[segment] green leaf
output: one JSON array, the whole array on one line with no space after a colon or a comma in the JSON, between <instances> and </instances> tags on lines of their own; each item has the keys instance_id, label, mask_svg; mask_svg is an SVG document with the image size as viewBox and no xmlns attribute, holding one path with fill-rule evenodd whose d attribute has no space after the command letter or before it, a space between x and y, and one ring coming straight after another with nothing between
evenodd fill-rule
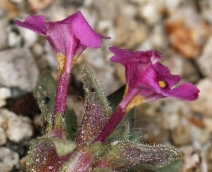
<instances>
[{"instance_id":1,"label":"green leaf","mask_svg":"<svg viewBox=\"0 0 212 172\"><path fill-rule=\"evenodd\" d=\"M37 100L39 106L43 115L43 119L44 127L45 134L50 134L52 130L52 119L54 111L54 104L55 98L56 84L54 79L49 71L45 71L41 76L36 86L34 91L34 95Z\"/></svg>"},{"instance_id":2,"label":"green leaf","mask_svg":"<svg viewBox=\"0 0 212 172\"><path fill-rule=\"evenodd\" d=\"M78 134L76 138L76 143L79 145L83 146L83 145L91 143L97 136L107 122L111 114L111 109L109 105L108 104L107 100L98 84L94 75L94 73L90 67L86 66L82 72L83 82L86 97L85 108L85 109L81 125Z\"/></svg>"},{"instance_id":3,"label":"green leaf","mask_svg":"<svg viewBox=\"0 0 212 172\"><path fill-rule=\"evenodd\" d=\"M55 139L52 139L53 144L54 142L54 146L58 155L60 156L64 156L70 153L76 148L76 144L73 142L66 140L54 138Z\"/></svg>"},{"instance_id":4,"label":"green leaf","mask_svg":"<svg viewBox=\"0 0 212 172\"><path fill-rule=\"evenodd\" d=\"M116 130L114 130L114 131L106 141L105 144L109 144L113 142L114 141L127 141L125 142L129 141L130 131L130 126L128 121L127 121L124 123L126 124L119 127L118 126Z\"/></svg>"},{"instance_id":5,"label":"green leaf","mask_svg":"<svg viewBox=\"0 0 212 172\"><path fill-rule=\"evenodd\" d=\"M161 168L159 168L159 171L162 172L179 172L181 167L181 161L179 160L175 160L177 161L174 161L167 165Z\"/></svg>"},{"instance_id":6,"label":"green leaf","mask_svg":"<svg viewBox=\"0 0 212 172\"><path fill-rule=\"evenodd\" d=\"M66 137L68 140L72 140L72 142L75 138L77 129L77 121L75 112L72 109L66 108L65 117L65 123Z\"/></svg>"},{"instance_id":7,"label":"green leaf","mask_svg":"<svg viewBox=\"0 0 212 172\"><path fill-rule=\"evenodd\" d=\"M107 98L110 103L110 107L111 105L113 112L115 109L121 101L123 97L125 89L125 85L123 86L113 93L107 97Z\"/></svg>"},{"instance_id":8,"label":"green leaf","mask_svg":"<svg viewBox=\"0 0 212 172\"><path fill-rule=\"evenodd\" d=\"M30 147L30 159L29 163L30 171L49 171L49 169L54 169L54 171L60 171L60 170L65 163L66 163L67 159L66 155L70 154L75 150L76 146L77 145L73 142L56 138L44 136L36 139L31 142Z\"/></svg>"},{"instance_id":9,"label":"green leaf","mask_svg":"<svg viewBox=\"0 0 212 172\"><path fill-rule=\"evenodd\" d=\"M131 129L129 133L129 141L135 143L139 143L141 138L147 133L147 130L143 129Z\"/></svg>"},{"instance_id":10,"label":"green leaf","mask_svg":"<svg viewBox=\"0 0 212 172\"><path fill-rule=\"evenodd\" d=\"M131 168L128 170L126 171L129 172L160 172L159 169L151 165L147 164L142 164ZM170 172L172 172L171 170Z\"/></svg>"},{"instance_id":11,"label":"green leaf","mask_svg":"<svg viewBox=\"0 0 212 172\"><path fill-rule=\"evenodd\" d=\"M95 169L90 172L115 172L112 170L99 168L97 169Z\"/></svg>"},{"instance_id":12,"label":"green leaf","mask_svg":"<svg viewBox=\"0 0 212 172\"><path fill-rule=\"evenodd\" d=\"M166 165L163 167L159 168L146 164L142 164L132 168L127 171L128 172L139 172L137 171L142 172L180 172L181 165L181 161L180 160L176 160L170 163L171 164Z\"/></svg>"},{"instance_id":13,"label":"green leaf","mask_svg":"<svg viewBox=\"0 0 212 172\"><path fill-rule=\"evenodd\" d=\"M118 142L118 141L111 145L111 149L106 152L102 158L101 158L96 162L94 167L99 168L99 167L114 170L118 170L118 171L127 169L136 165L147 164L152 165L156 167L161 167L166 165L177 159L179 159L181 155L179 153L176 149L167 146L161 145L152 146L143 144L136 144L129 142Z\"/></svg>"}]
</instances>

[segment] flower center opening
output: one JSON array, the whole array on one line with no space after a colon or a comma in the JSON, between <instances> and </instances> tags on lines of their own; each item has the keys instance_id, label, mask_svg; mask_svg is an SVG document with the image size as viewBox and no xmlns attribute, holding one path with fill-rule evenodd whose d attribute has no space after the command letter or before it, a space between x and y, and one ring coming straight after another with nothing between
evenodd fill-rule
<instances>
[{"instance_id":1,"label":"flower center opening","mask_svg":"<svg viewBox=\"0 0 212 172\"><path fill-rule=\"evenodd\" d=\"M158 81L159 86L162 88L166 87L166 82L163 81L163 80L159 80L161 81Z\"/></svg>"}]
</instances>

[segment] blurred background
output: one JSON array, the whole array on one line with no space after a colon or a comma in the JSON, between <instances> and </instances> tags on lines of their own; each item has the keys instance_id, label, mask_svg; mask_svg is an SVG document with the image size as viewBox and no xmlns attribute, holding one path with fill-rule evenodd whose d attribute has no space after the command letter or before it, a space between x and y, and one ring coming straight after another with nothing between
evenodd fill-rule
<instances>
[{"instance_id":1,"label":"blurred background","mask_svg":"<svg viewBox=\"0 0 212 172\"><path fill-rule=\"evenodd\" d=\"M0 161L0 172L23 171L28 159L27 153L30 140L41 135L42 117L32 94L33 89L42 71L47 69L51 71L53 76L57 79L57 64L55 56L46 40L42 37L28 30L14 26L14 19L24 20L27 15L44 15L48 21L56 21L61 20L79 10L83 13L88 22L95 31L105 36L110 36L111 40L104 40L101 49L86 49L82 54L73 69L71 82L69 90L68 106L73 107L77 114L79 123L84 110L82 98L84 94L81 79L81 72L86 63L91 65L106 96L125 84L124 68L118 64L112 64L109 60L112 55L108 49L109 45L128 49L133 51L155 49L161 52L165 56L161 63L170 68L172 74L179 74L183 77L183 81L190 81L201 90L199 99L193 102L186 102L167 98L142 105L136 108L135 128L146 128L148 132L143 138L143 143L174 145L182 154L182 172L212 172L212 58L212 27L212 0L114 0L63 0L59 1L49 0L0 0Z\"/></svg>"}]
</instances>

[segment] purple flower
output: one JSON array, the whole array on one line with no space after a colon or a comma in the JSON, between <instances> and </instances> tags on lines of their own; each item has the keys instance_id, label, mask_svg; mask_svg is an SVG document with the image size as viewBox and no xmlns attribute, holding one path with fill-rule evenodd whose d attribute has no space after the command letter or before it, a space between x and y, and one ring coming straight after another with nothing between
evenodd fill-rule
<instances>
[{"instance_id":1,"label":"purple flower","mask_svg":"<svg viewBox=\"0 0 212 172\"><path fill-rule=\"evenodd\" d=\"M158 62L163 56L158 52L153 50L149 51L142 51L132 52L123 49L119 49L115 47L111 47L110 50L115 54L111 59L112 62L120 63L125 66L126 83L126 87L125 94L124 98L120 105L128 111L136 105L140 103L166 97L171 97L183 100L191 101L197 99L199 91L193 84L186 82L179 86L175 88L174 86L181 80L181 76L177 75L171 75L169 69Z\"/></svg>"},{"instance_id":2,"label":"purple flower","mask_svg":"<svg viewBox=\"0 0 212 172\"><path fill-rule=\"evenodd\" d=\"M58 63L58 73L59 77L57 87L55 101L53 123L54 124L56 116L59 112L64 117L68 92L68 86L70 79L71 68L79 56L83 51L86 47L97 48L101 46L102 39L106 39L109 37L104 37L101 35L94 32L94 31L87 22L83 16L81 12L77 12L72 15L61 21L55 22L46 22L45 17L40 15L36 16L28 16L24 22L19 21L15 19L15 24L24 28L29 29L41 35L45 36L51 46L53 50L56 54L56 56Z\"/></svg>"},{"instance_id":3,"label":"purple flower","mask_svg":"<svg viewBox=\"0 0 212 172\"><path fill-rule=\"evenodd\" d=\"M59 75L65 72L70 73L72 65L76 60L76 59L82 52L86 47L97 48L101 46L101 42L103 38L107 38L100 35L94 32L87 22L83 16L81 12L77 12L72 15L61 21L55 22L46 22L45 17L40 15L36 16L28 16L24 22L19 21L15 19L15 24L24 28L26 28L46 37L53 50L57 54L57 58L59 65Z\"/></svg>"},{"instance_id":4,"label":"purple flower","mask_svg":"<svg viewBox=\"0 0 212 172\"><path fill-rule=\"evenodd\" d=\"M120 63L125 66L126 84L125 94L123 99L116 108L111 117L98 136L97 135L96 141L104 142L107 138L113 131L121 121L127 112L134 107L144 102L155 100L161 98L167 97L171 97L183 100L191 101L197 99L199 91L193 84L186 82L179 86L175 88L174 86L181 80L181 76L177 75L171 75L169 69L158 62L163 56L158 52L153 50L149 51L143 51L131 52L128 50L123 49L119 49L115 47L110 47L111 52L113 52L114 56L110 58L112 62Z\"/></svg>"}]
</instances>

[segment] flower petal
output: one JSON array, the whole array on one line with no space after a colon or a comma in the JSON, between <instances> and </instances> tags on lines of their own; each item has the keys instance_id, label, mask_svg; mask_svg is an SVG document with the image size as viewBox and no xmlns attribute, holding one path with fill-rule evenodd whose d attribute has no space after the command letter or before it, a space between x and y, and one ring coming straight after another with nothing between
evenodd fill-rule
<instances>
[{"instance_id":1,"label":"flower petal","mask_svg":"<svg viewBox=\"0 0 212 172\"><path fill-rule=\"evenodd\" d=\"M170 90L164 93L165 96L166 94L166 96L175 98L183 100L192 101L197 99L198 98L198 94L200 91L197 87L190 83L186 83L188 82L184 83L178 87Z\"/></svg>"},{"instance_id":2,"label":"flower petal","mask_svg":"<svg viewBox=\"0 0 212 172\"><path fill-rule=\"evenodd\" d=\"M48 22L46 23L47 31L47 35L46 37L50 44L53 50L57 53L61 53L67 57L68 56L69 58L69 56L73 58L77 45L78 42L74 34L70 25L63 24L59 24L56 22Z\"/></svg>"},{"instance_id":3,"label":"flower petal","mask_svg":"<svg viewBox=\"0 0 212 172\"><path fill-rule=\"evenodd\" d=\"M132 52L126 49L121 49L114 47L109 47L110 51L114 53L114 57L113 55L110 60L113 62L120 63L124 65L125 64L130 61L133 61L142 63L146 63L150 61L150 59L153 64L155 63L163 57L160 53L154 50L146 51L140 51Z\"/></svg>"},{"instance_id":4,"label":"flower petal","mask_svg":"<svg viewBox=\"0 0 212 172\"><path fill-rule=\"evenodd\" d=\"M64 20L59 23L64 24L71 24L73 31L76 37L80 40L81 44L82 44L91 48L97 48L101 46L101 42L102 38L106 38L105 37L98 35L100 34L95 33L93 29L90 26L80 11L77 12L71 16L70 16Z\"/></svg>"},{"instance_id":5,"label":"flower petal","mask_svg":"<svg viewBox=\"0 0 212 172\"><path fill-rule=\"evenodd\" d=\"M46 29L45 22L46 22L45 17L41 15L36 15L38 16L28 16L25 20L24 22L18 21L20 20L15 20L15 24L24 28L26 28L33 31L34 32L38 34L44 35L45 37L46 33Z\"/></svg>"},{"instance_id":6,"label":"flower petal","mask_svg":"<svg viewBox=\"0 0 212 172\"><path fill-rule=\"evenodd\" d=\"M165 81L168 85L170 89L175 85L182 79L180 75L171 75L169 69L161 64L161 63L158 62L154 64L154 68L157 73L157 76L159 80Z\"/></svg>"}]
</instances>

